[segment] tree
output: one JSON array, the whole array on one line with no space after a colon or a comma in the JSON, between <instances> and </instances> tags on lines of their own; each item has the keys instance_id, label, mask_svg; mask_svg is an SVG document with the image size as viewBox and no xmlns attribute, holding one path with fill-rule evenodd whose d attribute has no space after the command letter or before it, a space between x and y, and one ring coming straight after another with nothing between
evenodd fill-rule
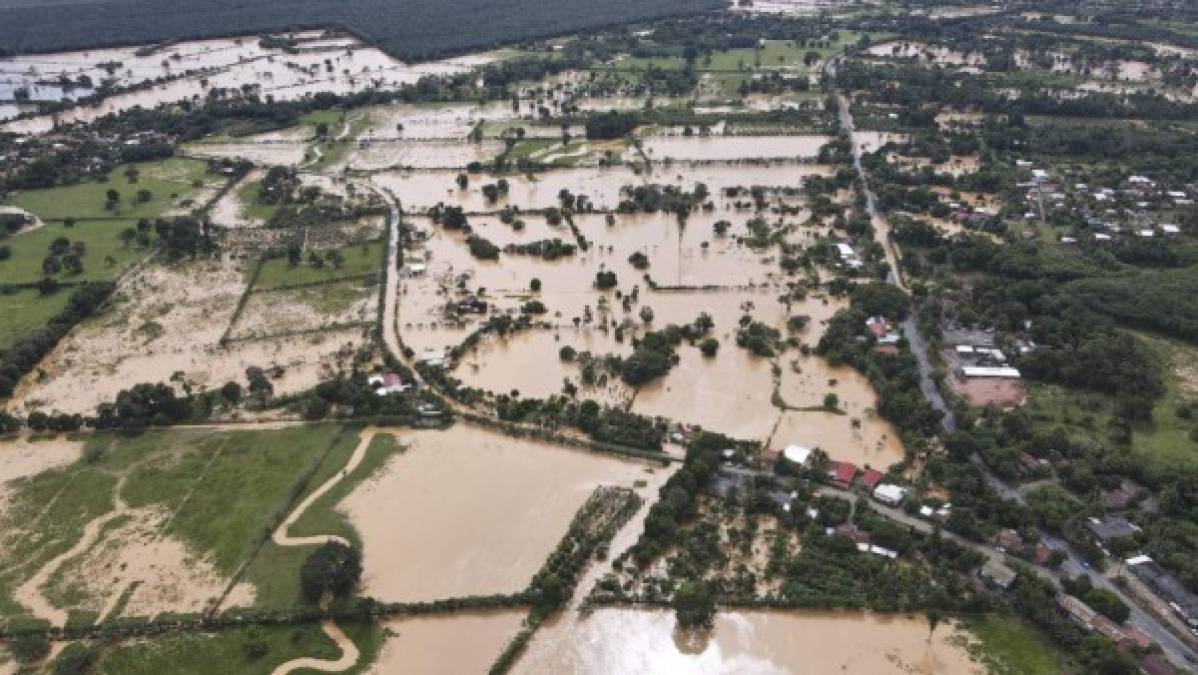
<instances>
[{"instance_id":1,"label":"tree","mask_svg":"<svg viewBox=\"0 0 1198 675\"><path fill-rule=\"evenodd\" d=\"M595 287L602 290L614 288L618 282L615 272L611 271L601 271L596 274Z\"/></svg>"},{"instance_id":2,"label":"tree","mask_svg":"<svg viewBox=\"0 0 1198 675\"><path fill-rule=\"evenodd\" d=\"M672 603L679 626L684 629L711 628L714 624L716 609L715 599L711 591L704 582L688 582L682 584L674 595Z\"/></svg>"},{"instance_id":3,"label":"tree","mask_svg":"<svg viewBox=\"0 0 1198 675\"><path fill-rule=\"evenodd\" d=\"M705 356L712 357L717 354L720 342L714 338L706 338L700 345L700 350Z\"/></svg>"},{"instance_id":4,"label":"tree","mask_svg":"<svg viewBox=\"0 0 1198 675\"><path fill-rule=\"evenodd\" d=\"M222 398L230 405L236 405L241 401L243 394L242 388L240 384L234 381L229 381L224 384L220 391Z\"/></svg>"},{"instance_id":5,"label":"tree","mask_svg":"<svg viewBox=\"0 0 1198 675\"><path fill-rule=\"evenodd\" d=\"M829 392L824 396L823 405L824 408L830 410L836 410L839 406L839 399L837 394L833 392Z\"/></svg>"},{"instance_id":6,"label":"tree","mask_svg":"<svg viewBox=\"0 0 1198 675\"><path fill-rule=\"evenodd\" d=\"M468 185L468 177L466 173L459 173L456 178L456 182L460 189L465 189Z\"/></svg>"},{"instance_id":7,"label":"tree","mask_svg":"<svg viewBox=\"0 0 1198 675\"><path fill-rule=\"evenodd\" d=\"M360 579L362 571L361 553L356 549L338 542L327 542L311 553L302 565L300 572L301 589L304 599L310 602L318 602L328 593L335 597L344 597L355 589Z\"/></svg>"},{"instance_id":8,"label":"tree","mask_svg":"<svg viewBox=\"0 0 1198 675\"><path fill-rule=\"evenodd\" d=\"M542 285L542 281L538 278L533 278L530 283L530 290L533 292L540 292Z\"/></svg>"}]
</instances>

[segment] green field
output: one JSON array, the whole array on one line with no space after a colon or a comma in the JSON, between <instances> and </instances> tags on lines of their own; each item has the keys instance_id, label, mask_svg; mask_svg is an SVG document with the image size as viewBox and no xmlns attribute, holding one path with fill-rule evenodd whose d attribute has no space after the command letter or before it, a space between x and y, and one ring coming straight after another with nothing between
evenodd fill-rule
<instances>
[{"instance_id":1,"label":"green field","mask_svg":"<svg viewBox=\"0 0 1198 675\"><path fill-rule=\"evenodd\" d=\"M119 166L110 173L106 182L88 181L68 186L14 193L8 201L46 220L59 220L65 218L153 218L195 194L203 184L219 184L221 180L206 173L206 164L202 161L183 159L169 159L161 161L133 164L140 174L136 181L130 181L125 173L128 166ZM105 209L106 194L110 188L120 193L120 201L115 209ZM136 203L137 192L148 189L152 196L147 202Z\"/></svg>"},{"instance_id":2,"label":"green field","mask_svg":"<svg viewBox=\"0 0 1198 675\"><path fill-rule=\"evenodd\" d=\"M125 244L120 238L121 231L136 226L136 220L80 222L69 228L60 222L49 222L43 227L28 231L0 240L0 245L7 246L13 251L11 257L0 262L0 283L32 283L46 277L42 264L50 252L50 246L57 238L67 238L71 243L82 242L86 248L82 257L83 271L76 275L64 270L52 276L61 281L105 281L114 279L132 264L150 252L136 243Z\"/></svg>"},{"instance_id":3,"label":"green field","mask_svg":"<svg viewBox=\"0 0 1198 675\"><path fill-rule=\"evenodd\" d=\"M1179 341L1137 334L1158 354L1167 391L1153 406L1152 420L1132 426L1131 450L1145 459L1159 462L1168 467L1184 469L1198 468L1198 415L1197 406L1193 418L1187 419L1178 414L1182 403L1198 403L1198 352L1195 347ZM1068 430L1071 437L1097 447L1109 445L1116 407L1116 397L1103 393L1077 390L1053 385L1031 382L1026 410L1040 424L1050 429L1059 426Z\"/></svg>"},{"instance_id":4,"label":"green field","mask_svg":"<svg viewBox=\"0 0 1198 675\"><path fill-rule=\"evenodd\" d=\"M1076 666L1069 657L1034 629L1017 617L1005 615L988 614L981 616L973 616L962 619L960 623L980 640L980 645L971 643L971 651L987 668L990 675L1061 675L1077 672Z\"/></svg>"},{"instance_id":5,"label":"green field","mask_svg":"<svg viewBox=\"0 0 1198 675\"><path fill-rule=\"evenodd\" d=\"M380 434L373 439L362 462L353 473L347 476L309 508L290 530L290 534L297 536L332 534L342 536L360 547L361 543L357 533L343 515L335 509L337 504L384 465L394 454L404 451L392 434ZM298 571L304 560L311 551L311 547L280 547L270 542L262 549L246 577L256 588L256 606L270 608L287 608L295 606L300 594ZM348 460L352 447L346 450L339 446L308 484L314 488L338 473Z\"/></svg>"},{"instance_id":6,"label":"green field","mask_svg":"<svg viewBox=\"0 0 1198 675\"><path fill-rule=\"evenodd\" d=\"M321 475L329 475L342 467L358 441L356 428L324 423L275 430L222 432L179 429L150 431L135 437L101 433L87 438L85 454L90 459L15 482L5 513L0 518L0 531L6 532L6 558L24 562L0 569L0 617L30 617L13 601L11 592L43 564L77 542L86 523L113 510L113 488L124 478L120 497L132 508L156 506L172 514L165 533L179 538L227 577L252 558L258 542L289 509L294 497L310 487L301 480L329 452L328 464L319 464ZM83 602L67 584L57 582L45 589L49 598L74 598ZM273 569L271 575L295 577L299 568Z\"/></svg>"},{"instance_id":7,"label":"green field","mask_svg":"<svg viewBox=\"0 0 1198 675\"><path fill-rule=\"evenodd\" d=\"M847 47L856 45L860 39L860 33L841 31L836 41L830 41L826 47L799 46L798 42L787 40L766 40L757 48L736 48L713 52L709 55L700 56L695 62L695 69L699 71L744 71L781 69L806 71L805 58L808 52L816 52L821 60L842 51ZM652 58L624 57L616 62L616 68L645 70L651 67L662 69L682 69L686 64L682 56L665 56ZM885 38L884 34L878 33L873 36L875 42Z\"/></svg>"},{"instance_id":8,"label":"green field","mask_svg":"<svg viewBox=\"0 0 1198 675\"><path fill-rule=\"evenodd\" d=\"M56 315L66 306L71 294L70 289L60 289L56 292L44 297L37 290L17 290L12 293L0 293L0 317L4 317L0 324L0 351L7 349L18 339L44 327L50 318Z\"/></svg>"},{"instance_id":9,"label":"green field","mask_svg":"<svg viewBox=\"0 0 1198 675\"><path fill-rule=\"evenodd\" d=\"M278 666L291 659L301 657L336 659L341 654L336 645L324 635L318 623L308 623L289 626L266 626L234 629L217 633L187 633L119 643L105 649L96 672L108 675L158 675L162 673L175 673L181 675L269 674ZM365 672L376 657L384 639L381 627L375 623L354 623L341 626L363 655L355 667L343 672L352 674ZM251 644L265 645L265 653L258 655L251 651Z\"/></svg>"},{"instance_id":10,"label":"green field","mask_svg":"<svg viewBox=\"0 0 1198 675\"><path fill-rule=\"evenodd\" d=\"M1170 466L1191 470L1198 467L1198 409L1189 420L1177 414L1184 404L1198 404L1198 349L1181 341L1140 335L1160 356L1165 375L1166 393L1154 406L1152 422L1134 430L1132 447L1135 452L1162 462Z\"/></svg>"},{"instance_id":11,"label":"green field","mask_svg":"<svg viewBox=\"0 0 1198 675\"><path fill-rule=\"evenodd\" d=\"M339 249L344 259L339 269L327 263L319 269L309 264L306 252L303 261L293 267L286 258L274 258L265 262L254 286L254 290L266 290L295 285L331 281L337 279L380 273L383 261L384 247L382 242L369 242L361 244L356 244Z\"/></svg>"},{"instance_id":12,"label":"green field","mask_svg":"<svg viewBox=\"0 0 1198 675\"><path fill-rule=\"evenodd\" d=\"M240 214L244 217L268 222L279 210L278 204L266 204L259 201L258 196L261 185L261 180L250 180L237 188L237 200L240 206Z\"/></svg>"}]
</instances>

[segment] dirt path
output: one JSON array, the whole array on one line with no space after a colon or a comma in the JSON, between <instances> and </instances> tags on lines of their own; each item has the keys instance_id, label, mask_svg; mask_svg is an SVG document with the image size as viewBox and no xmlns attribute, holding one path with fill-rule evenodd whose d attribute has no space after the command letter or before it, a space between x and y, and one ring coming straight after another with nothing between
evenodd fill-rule
<instances>
[{"instance_id":1,"label":"dirt path","mask_svg":"<svg viewBox=\"0 0 1198 675\"><path fill-rule=\"evenodd\" d=\"M306 497L291 513L273 534L272 539L278 546L293 546L320 545L331 541L349 546L350 542L338 535L319 535L300 537L293 537L287 534L288 530L306 511L309 507L358 467L377 432L376 428L367 428L362 431L358 445L342 470L333 476ZM305 657L285 662L272 671L272 675L286 675L294 671L306 669L328 672L341 672L355 666L361 653L344 632L330 618L322 621L322 630L341 650L341 656L335 660L329 660ZM321 603L323 608L327 607L327 599Z\"/></svg>"},{"instance_id":2,"label":"dirt path","mask_svg":"<svg viewBox=\"0 0 1198 675\"><path fill-rule=\"evenodd\" d=\"M372 428L367 428L361 433L359 443L344 468L311 493L293 509L289 515L272 535L273 542L280 546L294 546L319 545L333 541L350 547L350 542L340 535L319 535L296 537L287 534L290 527L301 518L309 507L334 487L360 464L370 443L378 430Z\"/></svg>"},{"instance_id":3,"label":"dirt path","mask_svg":"<svg viewBox=\"0 0 1198 675\"><path fill-rule=\"evenodd\" d=\"M331 619L327 619L322 622L322 631L342 650L339 658L335 660L329 660L306 657L291 660L280 665L272 671L272 675L285 675L300 670L314 670L324 672L341 672L347 670L356 664L360 656L359 650L343 631Z\"/></svg>"},{"instance_id":4,"label":"dirt path","mask_svg":"<svg viewBox=\"0 0 1198 675\"><path fill-rule=\"evenodd\" d=\"M42 588L64 563L90 549L98 540L106 524L128 512L129 508L120 496L126 477L122 475L113 490L113 510L88 522L85 526L81 537L72 547L47 562L37 572L14 591L13 596L18 603L28 608L36 617L47 620L55 627L65 626L68 616L68 611L54 607L42 592Z\"/></svg>"}]
</instances>

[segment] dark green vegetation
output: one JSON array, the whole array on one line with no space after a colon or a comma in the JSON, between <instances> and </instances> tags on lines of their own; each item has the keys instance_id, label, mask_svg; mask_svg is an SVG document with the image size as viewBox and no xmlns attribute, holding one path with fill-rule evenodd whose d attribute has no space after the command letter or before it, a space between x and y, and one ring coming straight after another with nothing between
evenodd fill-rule
<instances>
[{"instance_id":1,"label":"dark green vegetation","mask_svg":"<svg viewBox=\"0 0 1198 675\"><path fill-rule=\"evenodd\" d=\"M500 4L466 1L449 4L427 0L408 1L401 4L377 0L348 4L331 0L307 0L289 5L286 12L268 1L242 2L215 0L196 7L176 0L137 0L133 2L78 3L67 6L35 6L6 0L0 10L0 40L11 50L42 51L88 48L108 44L152 43L170 39L196 38L285 30L300 27L342 27L375 42L386 51L402 58L423 58L620 23L716 9L724 4L705 0L658 0L648 3L620 0L545 3L534 0Z\"/></svg>"}]
</instances>

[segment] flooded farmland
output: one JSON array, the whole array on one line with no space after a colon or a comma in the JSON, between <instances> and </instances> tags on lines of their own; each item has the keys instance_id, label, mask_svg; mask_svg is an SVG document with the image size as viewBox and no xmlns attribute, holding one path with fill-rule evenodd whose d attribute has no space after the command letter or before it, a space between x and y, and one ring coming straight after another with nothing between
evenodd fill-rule
<instances>
[{"instance_id":1,"label":"flooded farmland","mask_svg":"<svg viewBox=\"0 0 1198 675\"><path fill-rule=\"evenodd\" d=\"M969 636L950 625L942 625L930 634L924 618L809 612L729 612L718 614L713 634L695 636L676 633L674 616L668 612L601 608L576 623L576 633L557 636L550 628L538 633L525 656L516 664L515 673L571 672L583 675L613 673L638 674L660 673L695 674L727 673L766 675L789 673L846 673L860 675L954 675L986 673L986 668L972 661L964 645Z\"/></svg>"},{"instance_id":2,"label":"flooded farmland","mask_svg":"<svg viewBox=\"0 0 1198 675\"><path fill-rule=\"evenodd\" d=\"M363 577L364 593L388 601L413 601L519 591L525 587L564 533L575 512L598 484L631 487L636 481L647 481L638 491L648 498L654 495L666 472L659 465L625 460L518 439L460 423L445 431L399 432L398 438L408 449L339 505L362 537L366 569Z\"/></svg>"},{"instance_id":3,"label":"flooded farmland","mask_svg":"<svg viewBox=\"0 0 1198 675\"><path fill-rule=\"evenodd\" d=\"M510 639L517 633L525 615L525 611L503 611L460 613L442 616L437 615L388 620L384 625L385 639L376 663L367 671L373 675L389 675L396 673L419 675L431 675L435 673L478 673L485 672Z\"/></svg>"}]
</instances>

